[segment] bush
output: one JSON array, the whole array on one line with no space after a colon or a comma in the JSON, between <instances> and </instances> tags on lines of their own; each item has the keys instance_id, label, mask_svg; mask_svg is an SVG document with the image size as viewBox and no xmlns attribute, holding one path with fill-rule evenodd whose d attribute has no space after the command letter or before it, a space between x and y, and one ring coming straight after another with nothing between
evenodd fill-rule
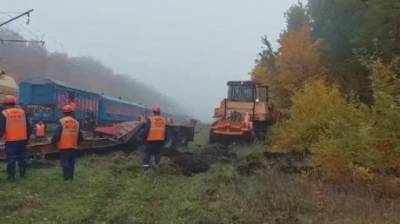
<instances>
[{"instance_id":1,"label":"bush","mask_svg":"<svg viewBox=\"0 0 400 224\"><path fill-rule=\"evenodd\" d=\"M375 102L373 106L369 107L359 102L346 100L336 86L327 84L321 80L314 80L307 82L304 88L295 92L292 99L293 105L290 111L290 118L273 129L273 143L275 148L306 150L310 150L313 154L314 161L328 177L336 178L341 177L352 177L360 171L386 173L399 170L400 158L400 108L398 103L399 81L397 77L388 66L377 63L373 71L374 95Z\"/></svg>"}]
</instances>

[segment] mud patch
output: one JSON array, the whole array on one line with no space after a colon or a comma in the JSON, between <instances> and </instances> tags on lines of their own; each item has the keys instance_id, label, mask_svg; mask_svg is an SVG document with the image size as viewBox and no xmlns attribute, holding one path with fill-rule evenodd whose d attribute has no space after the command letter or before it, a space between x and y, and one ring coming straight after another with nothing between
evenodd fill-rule
<instances>
[{"instance_id":1,"label":"mud patch","mask_svg":"<svg viewBox=\"0 0 400 224\"><path fill-rule=\"evenodd\" d=\"M169 157L177 169L181 171L185 176L190 176L194 174L205 172L209 170L212 164L219 162L224 162L231 161L234 155L228 147L221 145L210 145L195 153L182 152L177 150L169 150L164 155Z\"/></svg>"},{"instance_id":2,"label":"mud patch","mask_svg":"<svg viewBox=\"0 0 400 224\"><path fill-rule=\"evenodd\" d=\"M202 155L198 155L189 153L182 153L181 155L170 158L180 171L186 176L190 176L194 174L199 173L206 172L210 167L212 163L212 160L206 156Z\"/></svg>"},{"instance_id":3,"label":"mud patch","mask_svg":"<svg viewBox=\"0 0 400 224\"><path fill-rule=\"evenodd\" d=\"M262 160L263 158L255 154L251 154L249 155L248 155L244 158L236 162L236 169L240 175L246 176L250 176L256 174L258 170L261 170L266 168L266 166L264 162Z\"/></svg>"}]
</instances>

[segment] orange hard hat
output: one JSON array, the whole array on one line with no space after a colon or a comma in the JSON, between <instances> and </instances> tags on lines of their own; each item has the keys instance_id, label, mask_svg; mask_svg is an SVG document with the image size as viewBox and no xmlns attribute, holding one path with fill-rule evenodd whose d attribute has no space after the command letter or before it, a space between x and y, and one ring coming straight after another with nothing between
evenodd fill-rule
<instances>
[{"instance_id":1,"label":"orange hard hat","mask_svg":"<svg viewBox=\"0 0 400 224\"><path fill-rule=\"evenodd\" d=\"M15 104L16 102L16 97L11 95L7 95L4 97L3 104Z\"/></svg>"},{"instance_id":2,"label":"orange hard hat","mask_svg":"<svg viewBox=\"0 0 400 224\"><path fill-rule=\"evenodd\" d=\"M68 105L64 105L63 108L63 112L66 113L70 113L74 111L72 106L67 104Z\"/></svg>"},{"instance_id":3,"label":"orange hard hat","mask_svg":"<svg viewBox=\"0 0 400 224\"><path fill-rule=\"evenodd\" d=\"M155 106L152 108L152 112L155 113L159 114L161 112L160 107L161 106Z\"/></svg>"}]
</instances>

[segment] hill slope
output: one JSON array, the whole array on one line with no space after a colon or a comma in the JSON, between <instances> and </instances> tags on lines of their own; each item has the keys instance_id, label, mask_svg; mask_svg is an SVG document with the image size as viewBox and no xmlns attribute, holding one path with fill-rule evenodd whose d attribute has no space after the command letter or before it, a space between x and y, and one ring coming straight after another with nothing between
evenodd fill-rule
<instances>
[{"instance_id":1,"label":"hill slope","mask_svg":"<svg viewBox=\"0 0 400 224\"><path fill-rule=\"evenodd\" d=\"M122 97L123 99L149 105L159 104L168 111L174 112L176 111L183 112L179 105L153 88L137 81L124 74L116 74L109 68L104 65L99 61L90 57L69 57L66 53L52 52L47 51L46 48L38 44L0 43L0 67L6 67L7 72L11 73L18 82L22 80L38 76L46 77L62 81L76 87L84 89L98 93L102 93L116 97ZM0 36L4 39L24 39L18 34L9 30L0 30Z\"/></svg>"}]
</instances>

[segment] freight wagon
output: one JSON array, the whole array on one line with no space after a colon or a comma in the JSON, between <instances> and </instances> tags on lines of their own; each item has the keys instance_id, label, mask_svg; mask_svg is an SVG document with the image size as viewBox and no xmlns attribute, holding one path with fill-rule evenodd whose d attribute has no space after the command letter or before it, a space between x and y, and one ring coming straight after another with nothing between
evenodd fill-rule
<instances>
[{"instance_id":1,"label":"freight wagon","mask_svg":"<svg viewBox=\"0 0 400 224\"><path fill-rule=\"evenodd\" d=\"M125 101L120 99L89 92L75 88L61 82L44 78L33 78L20 83L20 104L24 106L27 110L33 124L40 120L49 123L53 123L62 116L62 107L67 104L73 105L75 111L75 115L85 129L93 130L95 126L115 123L138 120L139 115L146 112L145 106Z\"/></svg>"},{"instance_id":2,"label":"freight wagon","mask_svg":"<svg viewBox=\"0 0 400 224\"><path fill-rule=\"evenodd\" d=\"M99 123L109 123L129 121L138 120L140 115L146 113L146 109L145 106L138 104L107 96L102 96L100 97L98 113Z\"/></svg>"},{"instance_id":3,"label":"freight wagon","mask_svg":"<svg viewBox=\"0 0 400 224\"><path fill-rule=\"evenodd\" d=\"M75 109L75 115L87 132L87 137L80 148L82 150L92 149L96 150L133 143L138 144L137 140L142 136L141 129L142 123L138 121L141 114L150 115L150 110L142 105L107 96L78 89L58 81L45 78L33 78L20 83L19 103L26 109L29 115L31 124L41 120L49 124L54 122L62 116L62 107L66 104L72 105ZM169 113L163 113L163 116L167 117L167 135L166 148L173 148L179 145L184 145L193 140L196 121L186 116ZM29 145L31 155L37 155L44 156L50 154L57 153L57 150L46 141L44 142L34 142ZM4 150L0 150L0 158L4 158Z\"/></svg>"},{"instance_id":4,"label":"freight wagon","mask_svg":"<svg viewBox=\"0 0 400 224\"><path fill-rule=\"evenodd\" d=\"M75 115L77 119L84 124L91 123L91 125L97 124L99 116L98 109L100 98L100 94L93 93L75 88L61 82L44 78L33 78L20 83L19 103L26 109L32 122L35 123L40 120L47 123L53 123L62 116L62 109L64 105L69 104L75 109Z\"/></svg>"}]
</instances>

